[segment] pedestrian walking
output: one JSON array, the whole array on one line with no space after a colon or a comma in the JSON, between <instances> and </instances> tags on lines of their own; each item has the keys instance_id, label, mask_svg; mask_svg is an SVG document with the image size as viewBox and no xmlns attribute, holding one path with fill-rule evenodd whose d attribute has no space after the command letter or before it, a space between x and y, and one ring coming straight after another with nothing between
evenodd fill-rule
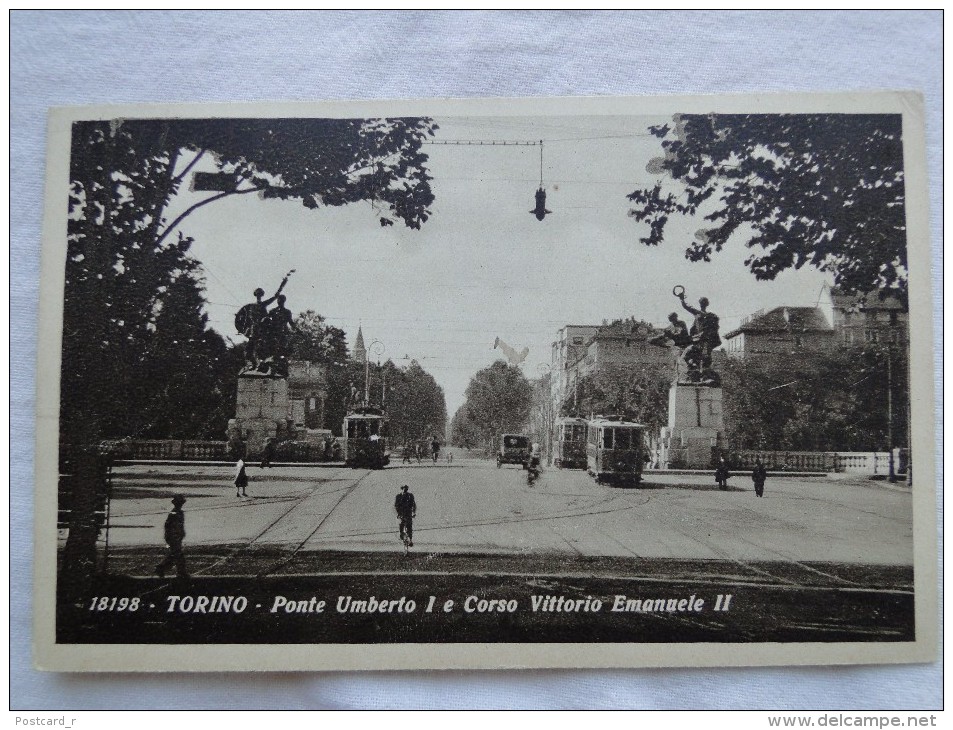
<instances>
[{"instance_id":1,"label":"pedestrian walking","mask_svg":"<svg viewBox=\"0 0 953 730\"><path fill-rule=\"evenodd\" d=\"M173 508L167 516L164 526L164 538L169 550L168 554L164 560L156 567L155 572L160 578L164 578L167 570L174 565L176 569L176 573L179 578L189 578L182 547L186 535L185 528L185 517L182 505L187 501L183 495L175 495L172 499Z\"/></svg>"},{"instance_id":2,"label":"pedestrian walking","mask_svg":"<svg viewBox=\"0 0 953 730\"><path fill-rule=\"evenodd\" d=\"M721 490L727 490L727 481L731 475L729 471L728 466L723 457L720 460L715 472L715 480Z\"/></svg>"},{"instance_id":3,"label":"pedestrian walking","mask_svg":"<svg viewBox=\"0 0 953 730\"><path fill-rule=\"evenodd\" d=\"M755 492L757 497L763 497L765 483L767 475L767 471L759 456L752 471L752 478L754 485Z\"/></svg>"},{"instance_id":4,"label":"pedestrian walking","mask_svg":"<svg viewBox=\"0 0 953 730\"><path fill-rule=\"evenodd\" d=\"M400 538L406 547L413 547L413 520L416 516L417 509L415 499L413 494L409 492L409 485L403 485L400 492L396 495L395 502L395 510L398 517Z\"/></svg>"},{"instance_id":5,"label":"pedestrian walking","mask_svg":"<svg viewBox=\"0 0 953 730\"><path fill-rule=\"evenodd\" d=\"M439 456L440 444L436 437L434 436L431 441L431 447L433 463L437 463Z\"/></svg>"},{"instance_id":6,"label":"pedestrian walking","mask_svg":"<svg viewBox=\"0 0 953 730\"><path fill-rule=\"evenodd\" d=\"M246 466L243 459L239 458L236 464L236 472L234 480L234 483L236 487L236 497L248 496L246 490L249 481L246 471Z\"/></svg>"},{"instance_id":7,"label":"pedestrian walking","mask_svg":"<svg viewBox=\"0 0 953 730\"><path fill-rule=\"evenodd\" d=\"M271 463L275 452L275 448L274 439L269 437L266 441L263 450L262 460L259 468L272 467Z\"/></svg>"}]
</instances>

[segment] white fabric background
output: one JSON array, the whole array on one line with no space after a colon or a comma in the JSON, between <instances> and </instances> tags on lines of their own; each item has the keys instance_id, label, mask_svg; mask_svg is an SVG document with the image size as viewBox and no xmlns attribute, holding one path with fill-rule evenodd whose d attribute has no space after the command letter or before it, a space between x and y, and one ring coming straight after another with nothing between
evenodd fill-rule
<instances>
[{"instance_id":1,"label":"white fabric background","mask_svg":"<svg viewBox=\"0 0 953 730\"><path fill-rule=\"evenodd\" d=\"M935 11L899 12L407 12L261 13L92 11L88 12L14 12L11 19L11 331L12 338L11 551L11 707L15 709L195 708L319 709L324 708L632 708L921 709L942 707L940 666L664 670L341 674L59 675L34 671L30 654L32 573L32 486L36 321L46 117L48 106L94 103L496 96L688 94L741 92L917 89L925 94L934 260L935 330L940 339L942 13ZM189 647L182 647L183 666L188 663Z\"/></svg>"}]
</instances>

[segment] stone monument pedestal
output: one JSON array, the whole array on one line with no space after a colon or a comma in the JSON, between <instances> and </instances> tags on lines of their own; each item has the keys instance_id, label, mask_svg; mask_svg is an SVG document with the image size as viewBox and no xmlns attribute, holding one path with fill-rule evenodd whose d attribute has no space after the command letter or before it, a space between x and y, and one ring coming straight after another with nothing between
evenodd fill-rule
<instances>
[{"instance_id":1,"label":"stone monument pedestal","mask_svg":"<svg viewBox=\"0 0 953 730\"><path fill-rule=\"evenodd\" d=\"M724 448L723 388L680 382L675 382L669 390L669 413L668 426L661 429L661 458L662 466L673 468L703 469L712 468L715 450Z\"/></svg>"},{"instance_id":2,"label":"stone monument pedestal","mask_svg":"<svg viewBox=\"0 0 953 730\"><path fill-rule=\"evenodd\" d=\"M236 417L228 422L228 438L230 445L240 440L244 443L244 459L257 459L262 456L267 438L280 440L293 435L293 424L290 420L290 406L287 378L267 376L257 374L243 373L238 378L236 409Z\"/></svg>"}]
</instances>

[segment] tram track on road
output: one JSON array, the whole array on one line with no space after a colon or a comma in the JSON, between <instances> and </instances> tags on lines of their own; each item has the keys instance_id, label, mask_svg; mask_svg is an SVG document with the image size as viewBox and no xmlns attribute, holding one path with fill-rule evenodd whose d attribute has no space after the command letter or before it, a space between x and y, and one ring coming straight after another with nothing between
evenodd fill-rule
<instances>
[{"instance_id":1,"label":"tram track on road","mask_svg":"<svg viewBox=\"0 0 953 730\"><path fill-rule=\"evenodd\" d=\"M213 570L243 555L309 498L315 495L325 483L320 481L311 489L292 501L291 505L263 528L252 538L231 550L227 554L195 571L191 575L197 577L218 577L209 575L209 571ZM367 472L347 488L333 491L342 491L341 495L332 507L319 523L317 527L294 549L295 554L320 527L331 513L371 472ZM161 590L169 584L163 582L157 587L144 593L139 597L143 597ZM258 575L267 575L273 568Z\"/></svg>"},{"instance_id":2,"label":"tram track on road","mask_svg":"<svg viewBox=\"0 0 953 730\"><path fill-rule=\"evenodd\" d=\"M313 530L290 551L290 554L281 558L266 569L257 573L255 578L261 578L266 576L285 565L291 562L308 542L318 531L347 496L351 494L372 472L367 470L363 475L354 482L350 487L343 491L341 495L338 499L319 521ZM260 539L261 535L255 539Z\"/></svg>"}]
</instances>

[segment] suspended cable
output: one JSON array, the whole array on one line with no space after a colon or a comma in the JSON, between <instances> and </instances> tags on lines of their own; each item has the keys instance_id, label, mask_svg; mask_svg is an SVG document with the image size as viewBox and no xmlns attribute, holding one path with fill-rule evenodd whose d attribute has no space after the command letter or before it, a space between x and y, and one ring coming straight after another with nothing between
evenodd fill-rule
<instances>
[{"instance_id":1,"label":"suspended cable","mask_svg":"<svg viewBox=\"0 0 953 730\"><path fill-rule=\"evenodd\" d=\"M542 144L542 141L498 140L424 140L420 144L431 145L454 146L538 146Z\"/></svg>"}]
</instances>

